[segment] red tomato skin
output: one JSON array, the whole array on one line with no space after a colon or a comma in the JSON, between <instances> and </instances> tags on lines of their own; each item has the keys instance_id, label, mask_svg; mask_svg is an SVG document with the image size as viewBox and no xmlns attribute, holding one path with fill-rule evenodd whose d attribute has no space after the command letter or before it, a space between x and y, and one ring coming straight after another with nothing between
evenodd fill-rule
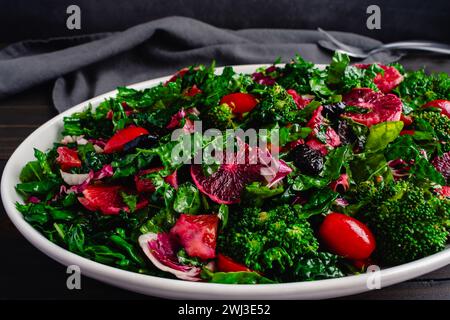
<instances>
[{"instance_id":1,"label":"red tomato skin","mask_svg":"<svg viewBox=\"0 0 450 320\"><path fill-rule=\"evenodd\" d=\"M401 136L406 135L413 135L415 134L415 130L402 130L400 133Z\"/></svg>"},{"instance_id":2,"label":"red tomato skin","mask_svg":"<svg viewBox=\"0 0 450 320\"><path fill-rule=\"evenodd\" d=\"M118 131L110 138L106 144L104 149L104 153L108 154L120 151L122 150L125 144L129 142L142 135L150 134L145 128L133 126L128 127Z\"/></svg>"},{"instance_id":3,"label":"red tomato skin","mask_svg":"<svg viewBox=\"0 0 450 320\"><path fill-rule=\"evenodd\" d=\"M56 161L60 166L63 171L66 171L76 167L81 167L82 164L80 159L79 158L76 150L73 150L67 147L58 147L57 150L58 156L56 160Z\"/></svg>"},{"instance_id":4,"label":"red tomato skin","mask_svg":"<svg viewBox=\"0 0 450 320\"><path fill-rule=\"evenodd\" d=\"M413 122L413 120L411 116L405 115L402 113L401 115L400 122L401 120L404 124L404 126L408 126L412 124Z\"/></svg>"},{"instance_id":5,"label":"red tomato skin","mask_svg":"<svg viewBox=\"0 0 450 320\"><path fill-rule=\"evenodd\" d=\"M245 266L236 262L232 259L231 258L219 253L218 255L217 253L217 262L216 266L218 271L223 272L239 272L243 271L246 272L250 272L251 270Z\"/></svg>"},{"instance_id":6,"label":"red tomato skin","mask_svg":"<svg viewBox=\"0 0 450 320\"><path fill-rule=\"evenodd\" d=\"M434 100L429 102L422 106L422 108L427 108L432 107L441 109L441 114L443 114L447 116L448 117L450 117L450 102L449 100L437 99L439 100Z\"/></svg>"},{"instance_id":7,"label":"red tomato skin","mask_svg":"<svg viewBox=\"0 0 450 320\"><path fill-rule=\"evenodd\" d=\"M372 259L366 259L364 260L353 260L352 262L353 266L360 270L366 270L367 268L368 267L374 263L370 260Z\"/></svg>"},{"instance_id":8,"label":"red tomato skin","mask_svg":"<svg viewBox=\"0 0 450 320\"><path fill-rule=\"evenodd\" d=\"M303 99L303 97L297 93L294 89L289 89L285 91L290 95L291 95L298 108L298 109L302 109L306 107L306 105L310 102L307 100Z\"/></svg>"},{"instance_id":9,"label":"red tomato skin","mask_svg":"<svg viewBox=\"0 0 450 320\"><path fill-rule=\"evenodd\" d=\"M204 215L197 215L181 214L174 226L171 228L170 233L176 238L186 251L187 254L191 257L197 257L204 260L208 259L212 259L216 257L216 251L217 231L219 219L218 219L217 215L208 214Z\"/></svg>"},{"instance_id":10,"label":"red tomato skin","mask_svg":"<svg viewBox=\"0 0 450 320\"><path fill-rule=\"evenodd\" d=\"M153 192L156 190L154 185L152 181L149 179L143 178L143 176L147 175L147 174L159 171L163 169L163 167L158 167L156 168L152 168L140 171L134 178L136 190L140 193L145 192Z\"/></svg>"},{"instance_id":11,"label":"red tomato skin","mask_svg":"<svg viewBox=\"0 0 450 320\"><path fill-rule=\"evenodd\" d=\"M184 95L190 97L196 96L197 94L201 94L202 92L202 90L200 89L194 84L191 88L187 89Z\"/></svg>"},{"instance_id":12,"label":"red tomato skin","mask_svg":"<svg viewBox=\"0 0 450 320\"><path fill-rule=\"evenodd\" d=\"M450 186L442 186L442 188L438 189L438 193L443 196L446 197L450 198Z\"/></svg>"},{"instance_id":13,"label":"red tomato skin","mask_svg":"<svg viewBox=\"0 0 450 320\"><path fill-rule=\"evenodd\" d=\"M374 237L372 233L365 224L349 216L339 213L331 213L327 215L319 229L319 237L321 241L331 252L343 257L353 260L363 260L369 258L376 246Z\"/></svg>"},{"instance_id":14,"label":"red tomato skin","mask_svg":"<svg viewBox=\"0 0 450 320\"><path fill-rule=\"evenodd\" d=\"M224 96L220 101L220 104L226 104L231 107L234 113L241 114L249 112L259 103L251 94L243 93L233 93Z\"/></svg>"},{"instance_id":15,"label":"red tomato skin","mask_svg":"<svg viewBox=\"0 0 450 320\"><path fill-rule=\"evenodd\" d=\"M168 80L164 83L164 86L171 82L175 82L178 78L183 78L183 77L189 70L189 68L183 68L178 71Z\"/></svg>"}]
</instances>

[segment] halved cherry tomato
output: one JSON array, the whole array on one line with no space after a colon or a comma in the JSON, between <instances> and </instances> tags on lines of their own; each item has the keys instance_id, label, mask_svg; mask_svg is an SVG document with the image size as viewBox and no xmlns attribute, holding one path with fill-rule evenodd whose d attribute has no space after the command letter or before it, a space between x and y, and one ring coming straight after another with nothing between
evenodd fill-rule
<instances>
[{"instance_id":1,"label":"halved cherry tomato","mask_svg":"<svg viewBox=\"0 0 450 320\"><path fill-rule=\"evenodd\" d=\"M104 153L113 153L122 150L125 144L129 142L142 135L150 134L145 128L133 126L131 126L118 131L109 139L109 140L106 144L104 149Z\"/></svg>"},{"instance_id":2,"label":"halved cherry tomato","mask_svg":"<svg viewBox=\"0 0 450 320\"><path fill-rule=\"evenodd\" d=\"M236 262L232 259L226 256L219 253L217 256L217 270L223 272L235 272L246 271L250 272L251 270L245 266Z\"/></svg>"},{"instance_id":3,"label":"halved cherry tomato","mask_svg":"<svg viewBox=\"0 0 450 320\"><path fill-rule=\"evenodd\" d=\"M67 147L58 147L57 150L58 156L56 159L56 161L60 166L63 171L66 171L72 168L79 167L82 165L81 161L78 156L77 151L78 150L73 150Z\"/></svg>"},{"instance_id":4,"label":"halved cherry tomato","mask_svg":"<svg viewBox=\"0 0 450 320\"><path fill-rule=\"evenodd\" d=\"M365 224L349 216L339 213L331 213L327 215L319 229L319 237L322 242L331 252L349 259L356 260L362 260L366 259L371 255L375 248L375 239L372 233Z\"/></svg>"},{"instance_id":5,"label":"halved cherry tomato","mask_svg":"<svg viewBox=\"0 0 450 320\"><path fill-rule=\"evenodd\" d=\"M441 109L441 114L443 114L447 116L448 117L450 117L450 102L449 100L437 99L439 100L434 100L429 102L422 106L422 108L427 108L432 107Z\"/></svg>"},{"instance_id":6,"label":"halved cherry tomato","mask_svg":"<svg viewBox=\"0 0 450 320\"><path fill-rule=\"evenodd\" d=\"M232 108L233 113L241 114L243 113L250 112L258 103L258 102L251 94L243 93L233 93L231 94L226 95L220 100L220 104L226 104L231 108Z\"/></svg>"}]
</instances>

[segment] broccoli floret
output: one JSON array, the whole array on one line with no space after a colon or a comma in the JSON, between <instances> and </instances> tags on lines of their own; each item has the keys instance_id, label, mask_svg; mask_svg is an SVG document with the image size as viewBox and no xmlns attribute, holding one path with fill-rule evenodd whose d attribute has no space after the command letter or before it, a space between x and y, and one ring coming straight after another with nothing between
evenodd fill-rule
<instances>
[{"instance_id":1,"label":"broccoli floret","mask_svg":"<svg viewBox=\"0 0 450 320\"><path fill-rule=\"evenodd\" d=\"M292 97L282 86L276 84L265 88L265 90L262 94L262 98L258 108L252 113L253 119L252 123L273 123L277 122L281 124L294 123L298 115L298 109L296 104Z\"/></svg>"},{"instance_id":2,"label":"broccoli floret","mask_svg":"<svg viewBox=\"0 0 450 320\"><path fill-rule=\"evenodd\" d=\"M445 115L441 115L440 111L430 110L422 110L414 114L416 119L421 119L425 121L430 124L433 129L435 133L437 138L442 141L446 141L446 142L450 141L450 118Z\"/></svg>"},{"instance_id":3,"label":"broccoli floret","mask_svg":"<svg viewBox=\"0 0 450 320\"><path fill-rule=\"evenodd\" d=\"M299 259L306 255L313 255L317 252L319 244L308 221L300 214L301 206L295 206L283 205L267 211L263 211L259 208L244 208L241 215L234 215L229 219L227 230L219 238L219 247L222 252L255 271L261 272L266 276L278 279L288 275L298 263Z\"/></svg>"},{"instance_id":4,"label":"broccoli floret","mask_svg":"<svg viewBox=\"0 0 450 320\"><path fill-rule=\"evenodd\" d=\"M233 124L232 120L233 116L232 109L226 104L219 104L221 105L216 105L210 108L206 113L202 120L203 120L208 128L215 128L220 130L224 130L228 128L232 128Z\"/></svg>"},{"instance_id":5,"label":"broccoli floret","mask_svg":"<svg viewBox=\"0 0 450 320\"><path fill-rule=\"evenodd\" d=\"M432 254L444 249L448 235L446 224L450 215L447 200L442 199L432 193L428 188L409 181L401 181L377 186L376 193L370 188L363 188L366 192L365 205L358 210L357 218L365 222L375 235L377 248L374 256L381 262L388 265L392 265L404 263Z\"/></svg>"}]
</instances>

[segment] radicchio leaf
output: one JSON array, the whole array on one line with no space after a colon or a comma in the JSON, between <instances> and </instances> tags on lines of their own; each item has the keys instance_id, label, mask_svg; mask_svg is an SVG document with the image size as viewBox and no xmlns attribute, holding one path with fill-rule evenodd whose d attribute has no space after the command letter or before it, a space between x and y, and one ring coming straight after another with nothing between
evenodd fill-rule
<instances>
[{"instance_id":1,"label":"radicchio leaf","mask_svg":"<svg viewBox=\"0 0 450 320\"><path fill-rule=\"evenodd\" d=\"M176 254L176 244L169 233L148 233L140 236L138 240L141 247L146 255L155 266L159 269L170 273L183 280L194 281L199 281L201 280L200 276L201 268L193 266L183 265L179 263Z\"/></svg>"}]
</instances>

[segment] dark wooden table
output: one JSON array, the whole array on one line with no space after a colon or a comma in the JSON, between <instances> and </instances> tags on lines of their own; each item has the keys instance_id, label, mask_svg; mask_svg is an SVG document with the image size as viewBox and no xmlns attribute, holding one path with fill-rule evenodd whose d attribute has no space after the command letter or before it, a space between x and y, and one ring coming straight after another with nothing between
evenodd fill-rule
<instances>
[{"instance_id":1,"label":"dark wooden table","mask_svg":"<svg viewBox=\"0 0 450 320\"><path fill-rule=\"evenodd\" d=\"M64 267L52 260L36 249L23 238L12 224L6 215L3 206L0 206L0 299L148 299L148 297L119 289L85 277L82 278L81 290L68 290L66 286L67 273ZM40 125L57 114L50 101L52 84L49 83L4 100L0 100L0 175L8 158L21 141ZM439 270L410 281L386 288L350 297L354 299L450 299L450 265ZM445 59L431 58L426 64L428 70L450 72L450 61ZM408 68L420 68L424 62L418 57L411 57L402 61Z\"/></svg>"}]
</instances>

